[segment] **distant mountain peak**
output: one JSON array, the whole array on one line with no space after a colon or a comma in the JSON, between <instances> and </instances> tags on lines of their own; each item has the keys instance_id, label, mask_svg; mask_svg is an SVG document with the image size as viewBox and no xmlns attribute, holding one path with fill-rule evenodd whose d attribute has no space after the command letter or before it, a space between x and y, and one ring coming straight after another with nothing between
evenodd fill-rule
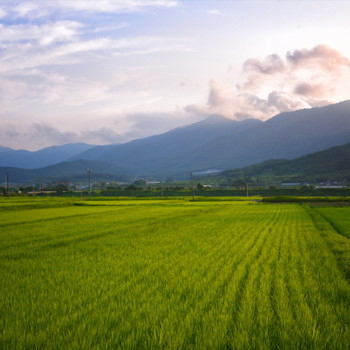
<instances>
[{"instance_id":1,"label":"distant mountain peak","mask_svg":"<svg viewBox=\"0 0 350 350\"><path fill-rule=\"evenodd\" d=\"M203 121L205 122L216 123L232 121L232 120L225 117L221 115L216 114L212 114Z\"/></svg>"}]
</instances>

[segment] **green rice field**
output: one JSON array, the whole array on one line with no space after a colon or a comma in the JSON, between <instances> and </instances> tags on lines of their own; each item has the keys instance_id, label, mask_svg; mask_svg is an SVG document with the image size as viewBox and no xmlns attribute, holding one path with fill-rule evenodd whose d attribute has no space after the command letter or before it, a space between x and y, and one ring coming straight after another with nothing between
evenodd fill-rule
<instances>
[{"instance_id":1,"label":"green rice field","mask_svg":"<svg viewBox=\"0 0 350 350\"><path fill-rule=\"evenodd\" d=\"M348 238L350 239L350 208L334 207L328 207L324 208L317 208L317 212L322 215L325 219L329 221L339 234L343 235Z\"/></svg>"},{"instance_id":2,"label":"green rice field","mask_svg":"<svg viewBox=\"0 0 350 350\"><path fill-rule=\"evenodd\" d=\"M192 202L188 199L179 198L164 200L112 200L46 199L0 199L0 349L350 349L350 208L313 208L307 205L258 203L253 201L223 199Z\"/></svg>"}]
</instances>

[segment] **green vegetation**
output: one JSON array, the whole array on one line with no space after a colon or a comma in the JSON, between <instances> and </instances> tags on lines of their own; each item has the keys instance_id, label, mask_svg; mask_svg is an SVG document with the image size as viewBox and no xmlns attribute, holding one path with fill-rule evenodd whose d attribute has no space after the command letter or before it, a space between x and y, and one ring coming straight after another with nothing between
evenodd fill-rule
<instances>
[{"instance_id":1,"label":"green vegetation","mask_svg":"<svg viewBox=\"0 0 350 350\"><path fill-rule=\"evenodd\" d=\"M339 197L350 196L350 189L317 189L313 190L305 189L249 189L249 197L260 196L269 196L273 197L280 196L295 196L299 197L312 196L322 197L329 196L334 196ZM162 194L160 190L151 190L138 188L134 185L129 185L127 188L118 190L109 190L96 193L96 196L107 196L116 197L120 196L124 197L126 196L149 197L158 197ZM225 189L214 189L210 190L204 189L195 189L195 196L213 197L232 196L246 196L246 190L237 190L233 189L229 190ZM163 194L166 196L176 196L174 197L192 196L192 193L190 189L164 189ZM78 193L74 194L78 196Z\"/></svg>"},{"instance_id":2,"label":"green vegetation","mask_svg":"<svg viewBox=\"0 0 350 350\"><path fill-rule=\"evenodd\" d=\"M335 228L337 232L343 235L348 238L350 238L350 208L336 207L328 207L324 208L316 208L315 210L331 223L331 225Z\"/></svg>"},{"instance_id":3,"label":"green vegetation","mask_svg":"<svg viewBox=\"0 0 350 350\"><path fill-rule=\"evenodd\" d=\"M271 203L279 202L283 203L284 202L301 202L305 203L312 202L332 203L341 202L346 202L346 203L350 202L350 197L334 197L336 196L329 197L307 196L300 197L296 196L279 196L275 197L266 197L261 200L264 202L273 202Z\"/></svg>"},{"instance_id":4,"label":"green vegetation","mask_svg":"<svg viewBox=\"0 0 350 350\"><path fill-rule=\"evenodd\" d=\"M146 180L144 179L139 179L134 181L134 185L139 186L145 186L146 184Z\"/></svg>"},{"instance_id":5,"label":"green vegetation","mask_svg":"<svg viewBox=\"0 0 350 350\"><path fill-rule=\"evenodd\" d=\"M47 199L14 198L0 201L0 348L9 349L254 349L347 349L350 335L350 296L349 272L350 240L340 234L318 213L325 209L314 209L304 205L256 203L245 198L205 198L193 203L187 197L173 198L167 200L134 198L111 200L104 198L84 201L63 198ZM337 222L346 216L329 214Z\"/></svg>"},{"instance_id":6,"label":"green vegetation","mask_svg":"<svg viewBox=\"0 0 350 350\"><path fill-rule=\"evenodd\" d=\"M307 181L311 182L332 181L350 181L350 142L344 145L330 148L326 150L306 155L292 160L278 159L267 160L261 163L249 166L223 171L217 176L228 178L234 179L242 177L251 179L253 176L260 185L264 181L297 182L302 182Z\"/></svg>"}]
</instances>

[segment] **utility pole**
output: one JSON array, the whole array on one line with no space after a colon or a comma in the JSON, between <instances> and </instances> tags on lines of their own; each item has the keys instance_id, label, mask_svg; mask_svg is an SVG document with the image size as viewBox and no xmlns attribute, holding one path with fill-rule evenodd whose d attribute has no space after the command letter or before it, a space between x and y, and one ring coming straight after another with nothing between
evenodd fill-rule
<instances>
[{"instance_id":1,"label":"utility pole","mask_svg":"<svg viewBox=\"0 0 350 350\"><path fill-rule=\"evenodd\" d=\"M33 185L33 198L35 195L35 185Z\"/></svg>"},{"instance_id":2,"label":"utility pole","mask_svg":"<svg viewBox=\"0 0 350 350\"><path fill-rule=\"evenodd\" d=\"M88 177L89 183L89 187L88 189L89 199L91 194L90 181L90 177L92 170L91 168L87 168Z\"/></svg>"},{"instance_id":3,"label":"utility pole","mask_svg":"<svg viewBox=\"0 0 350 350\"><path fill-rule=\"evenodd\" d=\"M163 199L163 183L161 186L161 196Z\"/></svg>"},{"instance_id":4,"label":"utility pole","mask_svg":"<svg viewBox=\"0 0 350 350\"><path fill-rule=\"evenodd\" d=\"M193 201L195 201L194 192L194 188L193 177L193 173L191 172L190 174L191 176L192 190Z\"/></svg>"},{"instance_id":5,"label":"utility pole","mask_svg":"<svg viewBox=\"0 0 350 350\"><path fill-rule=\"evenodd\" d=\"M7 190L8 200L9 198L9 172L7 172Z\"/></svg>"},{"instance_id":6,"label":"utility pole","mask_svg":"<svg viewBox=\"0 0 350 350\"><path fill-rule=\"evenodd\" d=\"M246 191L246 195L248 198L248 184L249 183L245 182Z\"/></svg>"}]
</instances>

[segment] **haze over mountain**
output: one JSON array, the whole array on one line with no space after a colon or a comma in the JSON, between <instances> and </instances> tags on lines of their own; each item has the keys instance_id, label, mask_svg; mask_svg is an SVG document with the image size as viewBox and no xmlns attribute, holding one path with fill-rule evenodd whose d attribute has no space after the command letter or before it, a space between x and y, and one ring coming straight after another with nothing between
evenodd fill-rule
<instances>
[{"instance_id":1,"label":"haze over mountain","mask_svg":"<svg viewBox=\"0 0 350 350\"><path fill-rule=\"evenodd\" d=\"M261 162L268 159L291 159L307 154L350 142L350 101L345 101L340 103L318 108L314 108L282 113L264 122L254 119L247 119L240 122L228 119L217 115L211 116L204 121L180 128L175 129L163 134L137 140L107 148L99 147L97 157L94 148L76 156L70 159L80 159L99 160L114 163L125 169L128 174L150 174L161 173L166 174L194 171L204 171L210 169L224 169L241 167Z\"/></svg>"},{"instance_id":2,"label":"haze over mountain","mask_svg":"<svg viewBox=\"0 0 350 350\"><path fill-rule=\"evenodd\" d=\"M22 168L31 169L39 168L59 163L65 161L69 158L73 156L96 146L84 143L71 143L60 146L55 146L44 148L40 150L36 151L18 150L14 150L10 148L4 147L0 147L0 166L3 167L5 166Z\"/></svg>"}]
</instances>

